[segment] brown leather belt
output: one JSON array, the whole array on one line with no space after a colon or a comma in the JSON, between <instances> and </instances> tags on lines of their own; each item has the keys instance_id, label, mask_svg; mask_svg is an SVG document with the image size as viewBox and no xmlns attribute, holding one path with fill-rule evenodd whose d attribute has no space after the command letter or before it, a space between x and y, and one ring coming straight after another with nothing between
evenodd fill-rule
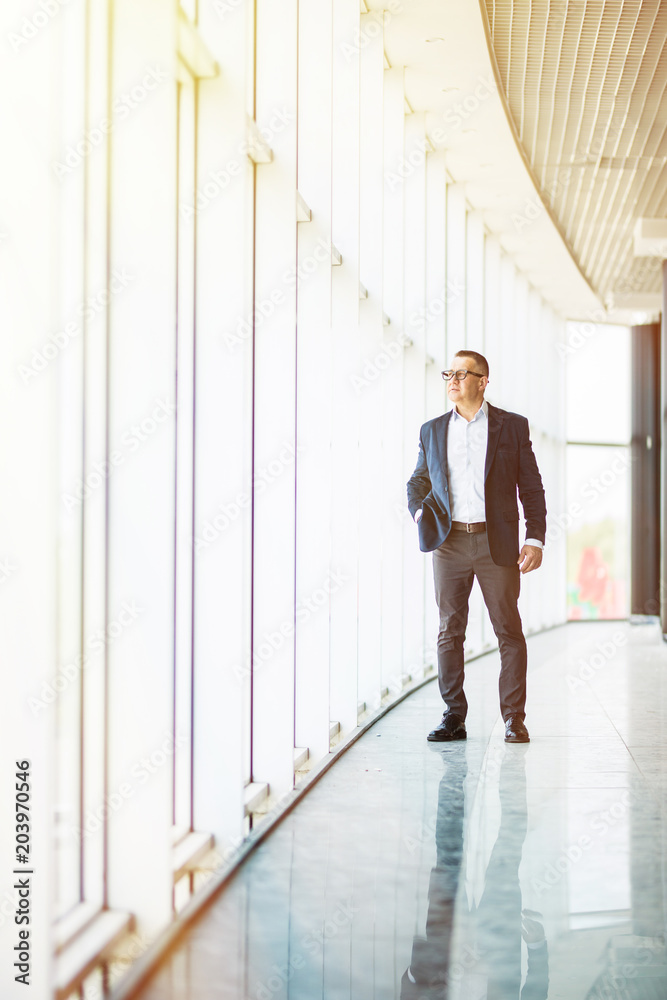
<instances>
[{"instance_id":1,"label":"brown leather belt","mask_svg":"<svg viewBox=\"0 0 667 1000\"><path fill-rule=\"evenodd\" d=\"M452 528L460 531L464 531L468 533L480 533L486 531L486 522L480 522L468 523L456 521L452 521Z\"/></svg>"}]
</instances>

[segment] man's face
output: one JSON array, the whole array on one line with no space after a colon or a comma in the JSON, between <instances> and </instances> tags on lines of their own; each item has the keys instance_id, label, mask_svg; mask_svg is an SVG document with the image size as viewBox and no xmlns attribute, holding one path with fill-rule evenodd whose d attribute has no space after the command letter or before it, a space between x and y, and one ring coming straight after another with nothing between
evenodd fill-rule
<instances>
[{"instance_id":1,"label":"man's face","mask_svg":"<svg viewBox=\"0 0 667 1000\"><path fill-rule=\"evenodd\" d=\"M457 381L452 378L447 384L447 391L449 399L455 404L462 403L466 406L476 404L480 407L483 400L485 388L489 380L485 377L480 378L470 373L463 381ZM466 369L470 372L477 372L477 366L472 358L465 356L456 356L448 368L455 371Z\"/></svg>"}]
</instances>

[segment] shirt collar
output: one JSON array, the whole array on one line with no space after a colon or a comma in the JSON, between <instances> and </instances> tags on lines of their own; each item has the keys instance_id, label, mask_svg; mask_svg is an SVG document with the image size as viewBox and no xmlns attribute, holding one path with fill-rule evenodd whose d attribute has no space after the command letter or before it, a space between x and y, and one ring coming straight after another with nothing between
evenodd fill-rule
<instances>
[{"instance_id":1,"label":"shirt collar","mask_svg":"<svg viewBox=\"0 0 667 1000\"><path fill-rule=\"evenodd\" d=\"M484 417L488 419L488 404L486 400L487 399L483 399L480 409L475 415L470 422L476 421L479 417L480 412L483 413ZM455 419L462 420L464 419L459 413L454 404L452 411L452 418Z\"/></svg>"}]
</instances>

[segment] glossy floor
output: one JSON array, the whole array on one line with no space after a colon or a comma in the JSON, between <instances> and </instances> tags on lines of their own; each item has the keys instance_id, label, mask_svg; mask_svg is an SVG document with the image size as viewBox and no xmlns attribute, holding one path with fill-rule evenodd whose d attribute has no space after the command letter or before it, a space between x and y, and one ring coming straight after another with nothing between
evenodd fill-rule
<instances>
[{"instance_id":1,"label":"glossy floor","mask_svg":"<svg viewBox=\"0 0 667 1000\"><path fill-rule=\"evenodd\" d=\"M446 745L427 744L425 735L439 720L442 708L435 682L428 685L385 716L355 744L240 869L230 885L192 929L139 995L145 1000L211 1000L217 998L264 1000L393 1000L397 998L465 1000L643 1000L667 998L666 936L667 924L667 650L656 625L572 624L529 640L529 746L505 746L497 702L497 653L468 664L468 742Z\"/></svg>"}]
</instances>

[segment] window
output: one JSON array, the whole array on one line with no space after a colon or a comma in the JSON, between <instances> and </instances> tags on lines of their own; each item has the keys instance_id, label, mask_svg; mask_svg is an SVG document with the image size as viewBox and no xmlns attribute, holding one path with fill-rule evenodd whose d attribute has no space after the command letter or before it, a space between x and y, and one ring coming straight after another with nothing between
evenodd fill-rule
<instances>
[{"instance_id":1,"label":"window","mask_svg":"<svg viewBox=\"0 0 667 1000\"><path fill-rule=\"evenodd\" d=\"M567 579L568 617L573 620L586 619L625 618L628 613L630 478L630 338L628 328L581 323L568 325L567 384L567 506L556 521L567 534Z\"/></svg>"}]
</instances>

